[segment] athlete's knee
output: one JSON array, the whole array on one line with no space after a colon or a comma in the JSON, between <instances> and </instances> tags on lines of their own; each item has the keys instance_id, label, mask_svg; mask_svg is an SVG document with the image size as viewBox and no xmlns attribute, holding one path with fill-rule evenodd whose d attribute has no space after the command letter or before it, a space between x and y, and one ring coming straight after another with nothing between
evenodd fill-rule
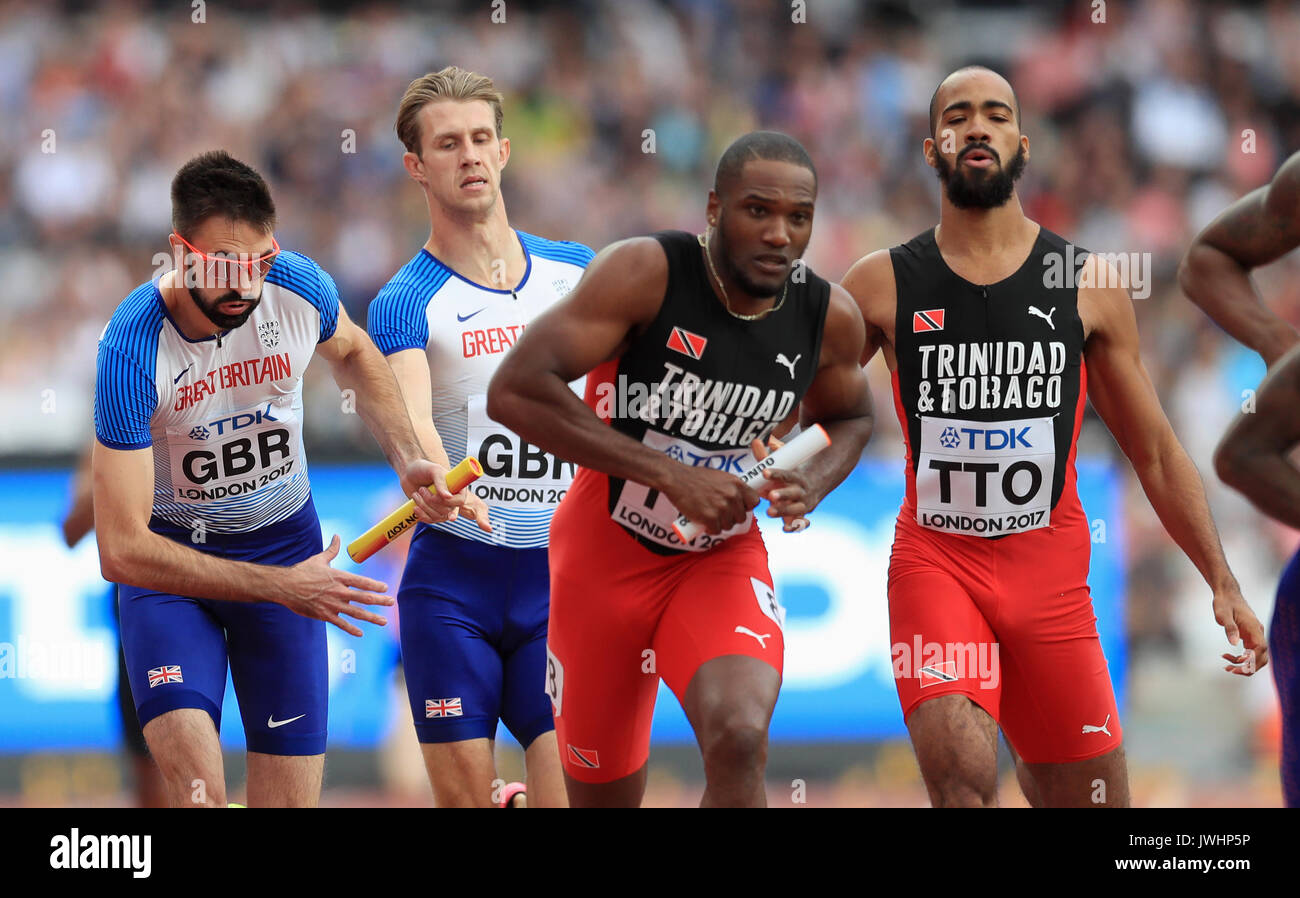
<instances>
[{"instance_id":1,"label":"athlete's knee","mask_svg":"<svg viewBox=\"0 0 1300 898\"><path fill-rule=\"evenodd\" d=\"M707 717L703 723L699 737L706 770L750 770L761 768L766 761L768 743L767 720L761 713L735 710L728 713L719 713Z\"/></svg>"},{"instance_id":2,"label":"athlete's knee","mask_svg":"<svg viewBox=\"0 0 1300 898\"><path fill-rule=\"evenodd\" d=\"M997 808L996 781L990 783L975 779L952 779L933 786L930 790L932 805L936 808Z\"/></svg>"}]
</instances>

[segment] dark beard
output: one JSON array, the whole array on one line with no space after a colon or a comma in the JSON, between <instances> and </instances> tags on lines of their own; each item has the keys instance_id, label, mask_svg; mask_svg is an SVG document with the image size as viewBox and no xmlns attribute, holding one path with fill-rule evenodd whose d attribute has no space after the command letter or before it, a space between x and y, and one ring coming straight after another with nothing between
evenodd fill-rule
<instances>
[{"instance_id":1,"label":"dark beard","mask_svg":"<svg viewBox=\"0 0 1300 898\"><path fill-rule=\"evenodd\" d=\"M260 295L251 301L247 300L235 291L228 291L216 299L210 306L206 306L192 290L185 290L198 309L215 325L224 330L231 330L242 326L248 319L260 303ZM218 311L217 307L222 303L231 301L250 301L249 308L239 315L227 315Z\"/></svg>"},{"instance_id":2,"label":"dark beard","mask_svg":"<svg viewBox=\"0 0 1300 898\"><path fill-rule=\"evenodd\" d=\"M936 173L944 187L946 196L955 207L962 209L989 209L1002 206L1010 199L1016 182L1022 174L1026 164L1024 148L1020 147L1008 166L1003 167L997 153L985 144L967 146L958 155L955 166L950 166L942 155L936 152ZM998 164L998 168L982 175L961 169L961 162L965 155L977 148L990 154Z\"/></svg>"}]
</instances>

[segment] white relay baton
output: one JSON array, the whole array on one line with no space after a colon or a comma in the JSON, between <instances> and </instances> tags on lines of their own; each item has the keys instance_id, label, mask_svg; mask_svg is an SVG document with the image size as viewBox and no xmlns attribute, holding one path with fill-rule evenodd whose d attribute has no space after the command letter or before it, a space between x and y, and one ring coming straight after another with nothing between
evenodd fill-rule
<instances>
[{"instance_id":1,"label":"white relay baton","mask_svg":"<svg viewBox=\"0 0 1300 898\"><path fill-rule=\"evenodd\" d=\"M752 466L740 475L741 481L752 488L763 480L763 471L772 467L783 469L794 468L830 445L831 441L825 429L819 424L815 424L799 433L795 438ZM672 525L674 532L684 544L688 544L704 530L703 526L692 521L684 515L679 515Z\"/></svg>"}]
</instances>

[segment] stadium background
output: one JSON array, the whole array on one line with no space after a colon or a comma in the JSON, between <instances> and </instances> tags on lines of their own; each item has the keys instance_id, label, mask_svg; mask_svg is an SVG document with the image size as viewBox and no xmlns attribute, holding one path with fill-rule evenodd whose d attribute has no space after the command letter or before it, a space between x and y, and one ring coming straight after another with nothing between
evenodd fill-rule
<instances>
[{"instance_id":1,"label":"stadium background","mask_svg":"<svg viewBox=\"0 0 1300 898\"><path fill-rule=\"evenodd\" d=\"M1192 235L1229 202L1264 182L1300 141L1300 12L1291 3L1203 4L1173 0L1013 4L708 1L481 2L404 5L186 3L0 4L0 485L0 654L0 805L115 805L130 801L114 715L115 647L92 537L70 553L58 536L72 464L89 442L96 339L116 303L152 273L169 229L168 181L185 158L221 146L266 174L278 207L280 244L312 255L333 275L351 315L364 322L367 301L428 235L422 197L404 174L392 126L397 100L411 77L453 63L491 75L505 94L505 131L514 147L503 190L514 227L595 246L664 227L698 230L717 155L735 135L763 126L803 140L818 165L821 188L808 264L836 281L859 255L908 239L937 221L939 186L920 156L930 94L947 71L974 61L1002 70L1016 86L1033 155L1019 190L1028 215L1094 251L1151 253L1149 296L1135 300L1146 362L1176 430L1202 472L1231 563L1260 619L1268 620L1276 576L1297 539L1218 485L1208 461L1219 434L1263 372L1261 363L1229 342L1178 292L1174 270ZM1271 677L1231 678L1221 671L1222 631L1213 623L1209 592L1161 528L1105 429L1090 411L1081 445L1081 493L1095 532L1093 593L1125 719L1135 803L1150 805L1278 805L1276 702ZM808 805L925 803L889 678L883 580L892 517L901 493L902 445L882 361L870 367L879 425L860 469L820 511L809 534L768 540L790 622L786 685L774 719L768 798L775 807L797 803L799 780ZM323 804L423 804L430 799L395 670L393 627L356 641L331 633L331 742ZM348 539L394 500L374 445L321 364L306 375L307 446L324 526ZM662 695L648 804L690 804L698 799L700 763L674 702ZM1300 323L1300 264L1293 254L1257 276L1265 297ZM240 794L242 757L233 695L228 695L224 731L232 800ZM502 738L502 775L520 773L518 750ZM400 547L369 563L396 581ZM1012 776L1002 776L1004 801L1021 804Z\"/></svg>"}]
</instances>

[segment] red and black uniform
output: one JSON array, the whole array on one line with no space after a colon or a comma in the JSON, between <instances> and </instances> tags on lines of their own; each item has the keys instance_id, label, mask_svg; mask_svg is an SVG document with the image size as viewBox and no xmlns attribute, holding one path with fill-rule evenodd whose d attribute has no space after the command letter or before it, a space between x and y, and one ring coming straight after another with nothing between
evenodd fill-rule
<instances>
[{"instance_id":1,"label":"red and black uniform","mask_svg":"<svg viewBox=\"0 0 1300 898\"><path fill-rule=\"evenodd\" d=\"M648 758L651 720L660 676L681 700L695 672L704 662L723 655L749 655L781 671L783 662L782 609L774 595L764 544L753 516L720 535L703 534L685 547L670 528L679 511L659 491L582 467L552 521L550 540L551 596L547 688L552 697L560 751L568 774L586 782L608 782L637 771ZM795 409L816 375L830 286L806 268L788 280L784 305L763 319L745 322L728 314L710 287L707 267L695 235L672 231L653 234L668 258L668 283L658 316L622 355L589 373L585 400L609 426L683 463L739 473L754 463L748 444L766 437Z\"/></svg>"},{"instance_id":2,"label":"red and black uniform","mask_svg":"<svg viewBox=\"0 0 1300 898\"><path fill-rule=\"evenodd\" d=\"M966 695L993 716L1026 762L1069 762L1102 755L1121 744L1118 714L1087 585L1091 533L1076 491L1075 450L1086 398L1083 327L1078 312L1075 279L1061 267L1088 254L1043 228L1022 267L994 285L974 285L947 268L931 230L890 251L897 288L894 389L896 408L907 445L907 490L897 522L889 574L889 601L896 681L905 718L925 699L953 693Z\"/></svg>"}]
</instances>

